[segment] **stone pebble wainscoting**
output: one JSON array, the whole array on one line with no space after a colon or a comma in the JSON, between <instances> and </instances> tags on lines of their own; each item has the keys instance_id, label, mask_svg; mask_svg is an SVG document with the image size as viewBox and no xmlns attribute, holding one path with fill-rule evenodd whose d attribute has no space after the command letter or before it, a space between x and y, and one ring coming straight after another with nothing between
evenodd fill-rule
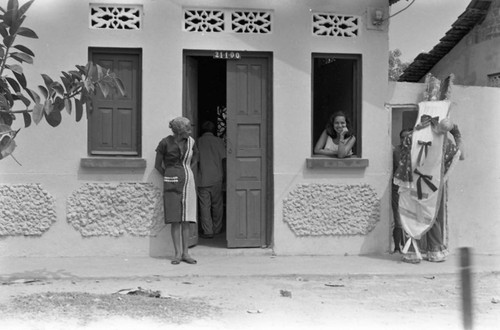
<instances>
[{"instance_id":1,"label":"stone pebble wainscoting","mask_svg":"<svg viewBox=\"0 0 500 330\"><path fill-rule=\"evenodd\" d=\"M136 236L155 236L164 225L162 193L150 183L121 183L117 185L98 183L87 183L74 192L67 200L67 221L85 237L96 236L112 236L117 237L126 233Z\"/></svg>"},{"instance_id":2,"label":"stone pebble wainscoting","mask_svg":"<svg viewBox=\"0 0 500 330\"><path fill-rule=\"evenodd\" d=\"M67 208L66 221L84 237L101 236L108 236L117 237L127 233L134 236L155 236L164 226L162 192L151 183L121 183L117 184L101 183L87 183L76 190L67 199ZM47 231L58 218L55 198L39 184L31 183L29 184L16 184L12 185L0 184L0 237L15 236L40 236Z\"/></svg>"},{"instance_id":3,"label":"stone pebble wainscoting","mask_svg":"<svg viewBox=\"0 0 500 330\"><path fill-rule=\"evenodd\" d=\"M368 184L351 185L315 184L299 184L289 194L283 203L283 220L297 236L332 236L365 235L374 229L380 217L380 201L375 190Z\"/></svg>"},{"instance_id":4,"label":"stone pebble wainscoting","mask_svg":"<svg viewBox=\"0 0 500 330\"><path fill-rule=\"evenodd\" d=\"M46 232L56 220L57 216L56 214L55 199L45 190L38 184L18 184L12 185L0 184L0 236L39 236Z\"/></svg>"}]
</instances>

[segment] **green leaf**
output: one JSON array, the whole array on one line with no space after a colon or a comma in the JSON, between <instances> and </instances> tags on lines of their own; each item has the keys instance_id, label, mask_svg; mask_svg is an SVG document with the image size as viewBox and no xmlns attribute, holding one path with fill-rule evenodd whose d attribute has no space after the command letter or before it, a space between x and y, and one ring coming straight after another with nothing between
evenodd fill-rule
<instances>
[{"instance_id":1,"label":"green leaf","mask_svg":"<svg viewBox=\"0 0 500 330\"><path fill-rule=\"evenodd\" d=\"M0 23L0 34L3 38L7 38L5 37L9 36L9 34L7 30L2 23L1 25Z\"/></svg>"},{"instance_id":2,"label":"green leaf","mask_svg":"<svg viewBox=\"0 0 500 330\"><path fill-rule=\"evenodd\" d=\"M21 93L18 93L17 95L22 102L23 102L26 107L28 107L31 103L32 102Z\"/></svg>"},{"instance_id":3,"label":"green leaf","mask_svg":"<svg viewBox=\"0 0 500 330\"><path fill-rule=\"evenodd\" d=\"M76 68L78 68L78 72L82 74L83 75L87 75L87 70L85 66L80 65L76 65Z\"/></svg>"},{"instance_id":4,"label":"green leaf","mask_svg":"<svg viewBox=\"0 0 500 330\"><path fill-rule=\"evenodd\" d=\"M83 114L83 107L81 101L75 98L74 100L75 102L75 112L76 120L78 123L81 119Z\"/></svg>"},{"instance_id":5,"label":"green leaf","mask_svg":"<svg viewBox=\"0 0 500 330\"><path fill-rule=\"evenodd\" d=\"M26 16L21 17L20 15L19 17L14 20L13 21L12 25L9 30L10 35L15 36L18 31L19 27L21 26L24 21L26 17Z\"/></svg>"},{"instance_id":6,"label":"green leaf","mask_svg":"<svg viewBox=\"0 0 500 330\"><path fill-rule=\"evenodd\" d=\"M14 11L17 13L19 6L19 4L17 0L10 0L8 1L7 10Z\"/></svg>"},{"instance_id":7,"label":"green leaf","mask_svg":"<svg viewBox=\"0 0 500 330\"><path fill-rule=\"evenodd\" d=\"M27 84L26 79L23 73L19 74L20 73L13 72L17 80L23 89L25 89L27 88Z\"/></svg>"},{"instance_id":8,"label":"green leaf","mask_svg":"<svg viewBox=\"0 0 500 330\"><path fill-rule=\"evenodd\" d=\"M38 39L38 37L36 33L32 30L28 28L24 27L19 27L18 32L17 30L17 35L19 35L30 38Z\"/></svg>"},{"instance_id":9,"label":"green leaf","mask_svg":"<svg viewBox=\"0 0 500 330\"><path fill-rule=\"evenodd\" d=\"M105 99L106 98L107 98L110 93L110 90L109 85L105 84L106 83L99 82L98 84Z\"/></svg>"},{"instance_id":10,"label":"green leaf","mask_svg":"<svg viewBox=\"0 0 500 330\"><path fill-rule=\"evenodd\" d=\"M65 98L64 101L65 105L64 103L64 108L66 109L67 113L71 115L72 109L72 104L70 99L69 98Z\"/></svg>"},{"instance_id":11,"label":"green leaf","mask_svg":"<svg viewBox=\"0 0 500 330\"><path fill-rule=\"evenodd\" d=\"M65 103L63 99L59 97L57 97L54 102L53 105L53 111L59 111L59 112L63 110L65 106Z\"/></svg>"},{"instance_id":12,"label":"green leaf","mask_svg":"<svg viewBox=\"0 0 500 330\"><path fill-rule=\"evenodd\" d=\"M99 65L96 65L97 71L97 79L99 80L103 79L103 78L106 74L106 69Z\"/></svg>"},{"instance_id":13,"label":"green leaf","mask_svg":"<svg viewBox=\"0 0 500 330\"><path fill-rule=\"evenodd\" d=\"M33 111L33 120L38 126L38 124L41 120L43 117L43 105L39 103L38 103L34 106Z\"/></svg>"},{"instance_id":14,"label":"green leaf","mask_svg":"<svg viewBox=\"0 0 500 330\"><path fill-rule=\"evenodd\" d=\"M21 92L21 88L15 79L10 77L5 77L9 83L9 84L16 93L20 93Z\"/></svg>"},{"instance_id":15,"label":"green leaf","mask_svg":"<svg viewBox=\"0 0 500 330\"><path fill-rule=\"evenodd\" d=\"M61 72L65 78L69 81L72 81L73 78L72 77L69 73L62 71Z\"/></svg>"},{"instance_id":16,"label":"green leaf","mask_svg":"<svg viewBox=\"0 0 500 330\"><path fill-rule=\"evenodd\" d=\"M10 77L5 77L5 78L16 93L18 93L22 90L21 89L17 81L14 79Z\"/></svg>"},{"instance_id":17,"label":"green leaf","mask_svg":"<svg viewBox=\"0 0 500 330\"><path fill-rule=\"evenodd\" d=\"M30 89L25 89L28 94L35 103L39 104L41 100L40 96L34 91Z\"/></svg>"},{"instance_id":18,"label":"green leaf","mask_svg":"<svg viewBox=\"0 0 500 330\"><path fill-rule=\"evenodd\" d=\"M57 92L60 96L64 96L64 87L58 82L53 82L51 86L52 89Z\"/></svg>"},{"instance_id":19,"label":"green leaf","mask_svg":"<svg viewBox=\"0 0 500 330\"><path fill-rule=\"evenodd\" d=\"M18 11L18 15L19 17L23 16L32 4L34 1L35 0L30 0L21 6Z\"/></svg>"},{"instance_id":20,"label":"green leaf","mask_svg":"<svg viewBox=\"0 0 500 330\"><path fill-rule=\"evenodd\" d=\"M118 77L114 77L113 79L119 91L122 96L125 96L126 94L125 88L123 82Z\"/></svg>"},{"instance_id":21,"label":"green leaf","mask_svg":"<svg viewBox=\"0 0 500 330\"><path fill-rule=\"evenodd\" d=\"M10 108L9 103L6 98L3 94L4 93L0 93L0 109L7 110L11 109Z\"/></svg>"},{"instance_id":22,"label":"green leaf","mask_svg":"<svg viewBox=\"0 0 500 330\"><path fill-rule=\"evenodd\" d=\"M46 100L48 97L48 93L47 89L43 86L39 85L38 87L39 89L43 95Z\"/></svg>"},{"instance_id":23,"label":"green leaf","mask_svg":"<svg viewBox=\"0 0 500 330\"><path fill-rule=\"evenodd\" d=\"M49 91L53 88L50 86L54 83L53 79L49 77L49 76L45 74L41 74L42 77L44 81L45 85Z\"/></svg>"},{"instance_id":24,"label":"green leaf","mask_svg":"<svg viewBox=\"0 0 500 330\"><path fill-rule=\"evenodd\" d=\"M83 80L82 79L82 74L80 72L72 70L73 71L69 71L69 72L73 78L79 81Z\"/></svg>"},{"instance_id":25,"label":"green leaf","mask_svg":"<svg viewBox=\"0 0 500 330\"><path fill-rule=\"evenodd\" d=\"M61 76L60 78L63 83L65 89L67 93L68 93L71 87L71 82L70 84L69 78L68 80L65 76Z\"/></svg>"},{"instance_id":26,"label":"green leaf","mask_svg":"<svg viewBox=\"0 0 500 330\"><path fill-rule=\"evenodd\" d=\"M21 66L16 64L11 65L7 65L7 64L4 66L13 72L19 74L23 74L23 70Z\"/></svg>"},{"instance_id":27,"label":"green leaf","mask_svg":"<svg viewBox=\"0 0 500 330\"><path fill-rule=\"evenodd\" d=\"M0 93L2 93L5 91L3 90L8 90L9 88L9 86L5 80L1 79L0 80Z\"/></svg>"},{"instance_id":28,"label":"green leaf","mask_svg":"<svg viewBox=\"0 0 500 330\"><path fill-rule=\"evenodd\" d=\"M16 0L9 0L7 7L7 10L5 14L4 21L8 26L11 26L13 22L14 19L17 19L18 5L18 1Z\"/></svg>"},{"instance_id":29,"label":"green leaf","mask_svg":"<svg viewBox=\"0 0 500 330\"><path fill-rule=\"evenodd\" d=\"M17 45L13 46L13 47L29 55L34 57L35 55L30 49L22 45Z\"/></svg>"},{"instance_id":30,"label":"green leaf","mask_svg":"<svg viewBox=\"0 0 500 330\"><path fill-rule=\"evenodd\" d=\"M9 89L8 89L4 91L4 95L7 100L9 104L9 108L13 106L14 104L14 100L11 93Z\"/></svg>"},{"instance_id":31,"label":"green leaf","mask_svg":"<svg viewBox=\"0 0 500 330\"><path fill-rule=\"evenodd\" d=\"M80 101L82 104L82 105L86 103L89 97L89 95L86 89L84 88L82 88L80 94Z\"/></svg>"},{"instance_id":32,"label":"green leaf","mask_svg":"<svg viewBox=\"0 0 500 330\"><path fill-rule=\"evenodd\" d=\"M44 103L44 105L43 109L45 114L50 114L53 110L53 105L50 99L46 99Z\"/></svg>"},{"instance_id":33,"label":"green leaf","mask_svg":"<svg viewBox=\"0 0 500 330\"><path fill-rule=\"evenodd\" d=\"M10 47L14 41L15 37L16 36L5 36L7 37L3 38L3 42L6 47Z\"/></svg>"},{"instance_id":34,"label":"green leaf","mask_svg":"<svg viewBox=\"0 0 500 330\"><path fill-rule=\"evenodd\" d=\"M90 78L86 78L88 79L85 79L84 84L85 89L90 93L93 92L94 88L93 82Z\"/></svg>"},{"instance_id":35,"label":"green leaf","mask_svg":"<svg viewBox=\"0 0 500 330\"><path fill-rule=\"evenodd\" d=\"M23 113L24 120L25 126L26 128L30 126L31 124L31 118L30 114L26 111L24 112Z\"/></svg>"},{"instance_id":36,"label":"green leaf","mask_svg":"<svg viewBox=\"0 0 500 330\"><path fill-rule=\"evenodd\" d=\"M15 59L22 63L23 62L30 63L28 64L33 64L33 59L32 57L28 55L23 53L15 52L16 53L11 53L10 56Z\"/></svg>"},{"instance_id":37,"label":"green leaf","mask_svg":"<svg viewBox=\"0 0 500 330\"><path fill-rule=\"evenodd\" d=\"M60 124L62 119L61 112L59 111L53 111L49 114L45 114L45 117L47 121L52 127L56 127Z\"/></svg>"},{"instance_id":38,"label":"green leaf","mask_svg":"<svg viewBox=\"0 0 500 330\"><path fill-rule=\"evenodd\" d=\"M0 112L0 124L3 121L4 124L10 126L11 126L14 119L12 114L10 113Z\"/></svg>"}]
</instances>

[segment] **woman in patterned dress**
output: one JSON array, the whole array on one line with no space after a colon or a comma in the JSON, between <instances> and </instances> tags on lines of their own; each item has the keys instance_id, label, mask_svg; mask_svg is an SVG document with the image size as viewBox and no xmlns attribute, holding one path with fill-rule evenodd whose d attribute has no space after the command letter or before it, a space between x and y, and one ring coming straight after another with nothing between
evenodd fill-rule
<instances>
[{"instance_id":1,"label":"woman in patterned dress","mask_svg":"<svg viewBox=\"0 0 500 330\"><path fill-rule=\"evenodd\" d=\"M189 223L192 222L196 223L197 206L195 182L192 170L196 165L198 157L198 150L193 139L190 135L191 131L191 124L188 118L178 117L169 122L169 126L173 134L162 139L156 149L155 167L164 179L164 206L165 224L171 224L171 233L175 252L175 256L171 263L176 265L183 261L190 264L196 264L196 260L191 257L188 252L189 236L190 236Z\"/></svg>"}]
</instances>

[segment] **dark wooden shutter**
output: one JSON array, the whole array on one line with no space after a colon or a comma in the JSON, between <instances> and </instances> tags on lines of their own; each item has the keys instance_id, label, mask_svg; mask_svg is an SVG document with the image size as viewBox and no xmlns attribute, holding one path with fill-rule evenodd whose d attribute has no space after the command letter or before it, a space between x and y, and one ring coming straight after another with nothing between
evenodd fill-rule
<instances>
[{"instance_id":1,"label":"dark wooden shutter","mask_svg":"<svg viewBox=\"0 0 500 330\"><path fill-rule=\"evenodd\" d=\"M117 50L91 50L91 60L107 69L110 69L118 75L124 84L126 92L125 96L116 93L106 98L99 91L93 98L93 109L89 119L89 147L91 155L127 155L134 156L140 154L140 84L141 80L140 63L140 53L136 51L125 50L121 52Z\"/></svg>"}]
</instances>

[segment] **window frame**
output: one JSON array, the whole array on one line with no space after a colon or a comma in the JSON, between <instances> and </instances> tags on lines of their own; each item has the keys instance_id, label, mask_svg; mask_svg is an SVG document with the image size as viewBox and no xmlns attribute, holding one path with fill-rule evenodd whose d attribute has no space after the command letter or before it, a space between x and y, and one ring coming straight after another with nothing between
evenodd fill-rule
<instances>
[{"instance_id":1,"label":"window frame","mask_svg":"<svg viewBox=\"0 0 500 330\"><path fill-rule=\"evenodd\" d=\"M352 127L355 132L356 141L355 154L349 158L362 158L362 75L362 54L332 53L323 53L313 52L311 55L311 138L312 142L311 147L311 156L317 158L321 157L331 159L335 159L335 158L314 154L314 146L317 141L316 136L320 136L321 132L315 132L315 94L315 60L319 58L337 58L343 60L353 60L353 83L352 90L353 94L352 105L352 113L350 118ZM328 162L331 163L339 163L337 162Z\"/></svg>"},{"instance_id":2,"label":"window frame","mask_svg":"<svg viewBox=\"0 0 500 330\"><path fill-rule=\"evenodd\" d=\"M107 157L138 158L142 157L142 65L143 67L142 58L142 48L102 47L88 47L88 55L89 61L94 61L94 54L99 53L105 53L111 55L128 55L137 56L138 64L137 63L136 83L137 85L134 89L136 93L136 104L137 108L136 121L134 127L135 131L136 145L134 151L121 151L116 149L106 152L93 150L92 145L92 130L90 117L86 119L88 120L87 127L87 153L89 157ZM115 100L114 100L114 102L120 102Z\"/></svg>"}]
</instances>

